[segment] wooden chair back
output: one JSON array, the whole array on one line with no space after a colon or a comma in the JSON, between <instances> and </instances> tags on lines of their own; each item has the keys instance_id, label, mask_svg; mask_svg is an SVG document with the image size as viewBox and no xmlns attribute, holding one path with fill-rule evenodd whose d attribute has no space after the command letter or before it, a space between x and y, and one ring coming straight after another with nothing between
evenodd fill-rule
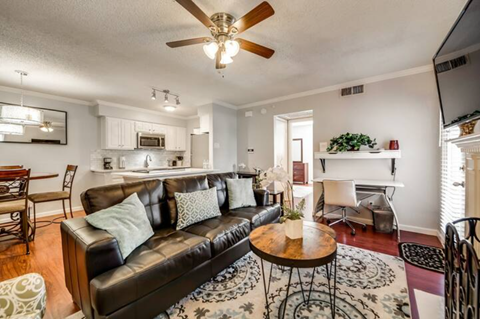
<instances>
[{"instance_id":1,"label":"wooden chair back","mask_svg":"<svg viewBox=\"0 0 480 319\"><path fill-rule=\"evenodd\" d=\"M0 170L7 170L18 169L22 169L23 167L23 165L8 165L4 166L0 166Z\"/></svg>"},{"instance_id":2,"label":"wooden chair back","mask_svg":"<svg viewBox=\"0 0 480 319\"><path fill-rule=\"evenodd\" d=\"M70 192L70 196L71 194L73 186L73 182L75 177L78 166L76 165L67 165L67 166L63 182L63 186L62 190L64 191L67 190Z\"/></svg>"},{"instance_id":3,"label":"wooden chair back","mask_svg":"<svg viewBox=\"0 0 480 319\"><path fill-rule=\"evenodd\" d=\"M4 202L20 200L25 200L25 205L27 205L27 199L29 187L30 173L30 169L19 169L15 170L0 170L0 203Z\"/></svg>"}]
</instances>

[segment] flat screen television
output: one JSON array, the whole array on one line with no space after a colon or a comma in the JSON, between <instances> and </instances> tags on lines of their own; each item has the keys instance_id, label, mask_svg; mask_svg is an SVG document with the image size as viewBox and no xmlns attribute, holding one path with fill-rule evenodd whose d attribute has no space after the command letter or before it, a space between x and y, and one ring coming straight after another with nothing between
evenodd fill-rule
<instances>
[{"instance_id":1,"label":"flat screen television","mask_svg":"<svg viewBox=\"0 0 480 319\"><path fill-rule=\"evenodd\" d=\"M433 60L442 113L444 127L448 127L468 122L472 120L480 118L480 0L469 0L462 12L434 57Z\"/></svg>"}]
</instances>

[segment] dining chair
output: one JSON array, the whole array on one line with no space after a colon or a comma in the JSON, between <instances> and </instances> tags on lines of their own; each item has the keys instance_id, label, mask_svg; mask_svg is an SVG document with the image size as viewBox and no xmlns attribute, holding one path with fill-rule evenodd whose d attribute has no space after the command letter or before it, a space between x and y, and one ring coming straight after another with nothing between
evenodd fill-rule
<instances>
[{"instance_id":1,"label":"dining chair","mask_svg":"<svg viewBox=\"0 0 480 319\"><path fill-rule=\"evenodd\" d=\"M28 195L30 176L30 169L19 169L15 170L0 170L0 215L10 214L11 221L0 224L0 236L15 237L25 242L26 246L26 254L30 254L29 245L29 233L28 206Z\"/></svg>"},{"instance_id":2,"label":"dining chair","mask_svg":"<svg viewBox=\"0 0 480 319\"><path fill-rule=\"evenodd\" d=\"M64 177L61 191L46 192L30 194L28 198L33 204L33 220L34 224L33 237L34 238L37 223L36 218L36 204L57 201L62 201L64 215L65 219L68 219L66 210L65 201L68 200L69 204L70 212L70 216L73 218L72 204L71 199L74 179L78 166L74 165L67 165Z\"/></svg>"},{"instance_id":3,"label":"dining chair","mask_svg":"<svg viewBox=\"0 0 480 319\"><path fill-rule=\"evenodd\" d=\"M362 223L349 219L347 215L347 208L352 208L356 213L360 213L354 209L359 207L361 202L357 200L355 182L352 180L323 180L324 198L325 204L338 207L342 210L342 214L341 218L332 223L327 219L329 226L342 222L348 225L352 229L351 234L355 236L356 232L351 223L361 225L363 230L366 230L366 225ZM334 212L330 212L329 214Z\"/></svg>"},{"instance_id":4,"label":"dining chair","mask_svg":"<svg viewBox=\"0 0 480 319\"><path fill-rule=\"evenodd\" d=\"M5 166L0 166L0 170L7 170L18 169L22 169L23 167L23 165L9 165Z\"/></svg>"}]
</instances>

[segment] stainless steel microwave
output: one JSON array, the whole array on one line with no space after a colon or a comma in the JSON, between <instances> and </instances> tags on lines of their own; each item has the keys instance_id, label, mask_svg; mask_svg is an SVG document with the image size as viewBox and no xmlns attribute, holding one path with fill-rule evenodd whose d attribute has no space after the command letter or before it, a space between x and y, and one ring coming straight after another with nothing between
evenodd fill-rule
<instances>
[{"instance_id":1,"label":"stainless steel microwave","mask_svg":"<svg viewBox=\"0 0 480 319\"><path fill-rule=\"evenodd\" d=\"M165 135L161 134L148 134L139 132L138 134L137 132L137 148L140 149L165 149Z\"/></svg>"}]
</instances>

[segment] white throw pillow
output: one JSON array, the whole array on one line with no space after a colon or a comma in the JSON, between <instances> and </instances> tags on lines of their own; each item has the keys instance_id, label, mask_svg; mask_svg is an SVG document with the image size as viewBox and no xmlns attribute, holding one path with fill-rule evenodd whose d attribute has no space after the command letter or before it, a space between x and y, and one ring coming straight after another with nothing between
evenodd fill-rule
<instances>
[{"instance_id":1,"label":"white throw pillow","mask_svg":"<svg viewBox=\"0 0 480 319\"><path fill-rule=\"evenodd\" d=\"M178 216L176 229L179 230L191 225L214 217L221 216L221 213L219 208L216 187L206 190L187 193L181 193L177 192L174 194L176 202Z\"/></svg>"},{"instance_id":2,"label":"white throw pillow","mask_svg":"<svg viewBox=\"0 0 480 319\"><path fill-rule=\"evenodd\" d=\"M252 178L246 178L244 179L226 179L229 202L229 209L234 209L244 207L253 207L257 206L253 190L253 182Z\"/></svg>"},{"instance_id":3,"label":"white throw pillow","mask_svg":"<svg viewBox=\"0 0 480 319\"><path fill-rule=\"evenodd\" d=\"M137 192L128 197L121 203L94 213L85 217L86 221L94 227L105 230L117 239L123 259L126 259L132 251L149 239L154 233L150 223L144 206L138 197Z\"/></svg>"}]
</instances>

